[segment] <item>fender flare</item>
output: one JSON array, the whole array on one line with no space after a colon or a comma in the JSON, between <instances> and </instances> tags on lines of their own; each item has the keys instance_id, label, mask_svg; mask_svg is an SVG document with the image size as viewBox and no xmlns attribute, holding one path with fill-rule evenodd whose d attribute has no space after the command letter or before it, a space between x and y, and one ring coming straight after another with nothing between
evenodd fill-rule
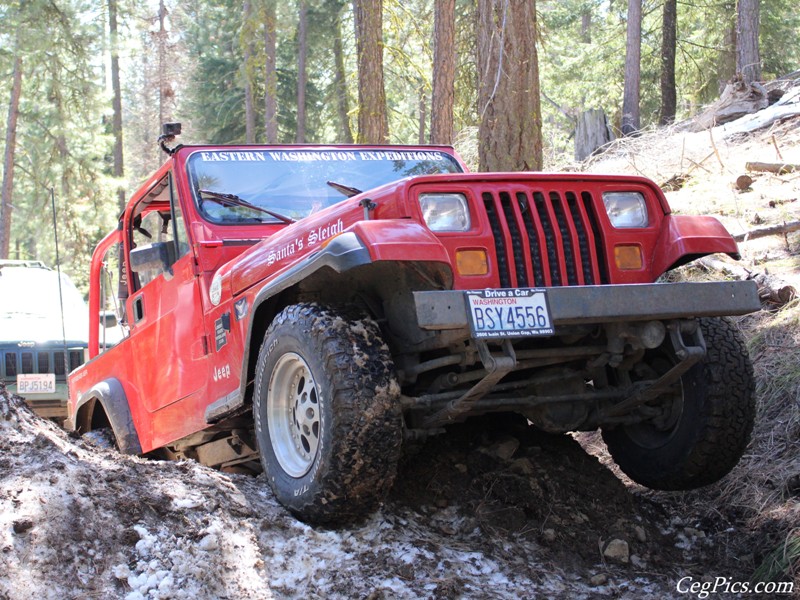
<instances>
[{"instance_id":1,"label":"fender flare","mask_svg":"<svg viewBox=\"0 0 800 600\"><path fill-rule=\"evenodd\" d=\"M382 221L363 221L356 224L353 230L345 232L333 238L319 251L311 255L261 287L254 298L250 310L253 315L261 304L326 266L338 273L343 273L352 269L381 261L401 258L407 261L424 261L450 264L447 252L433 233L414 221L389 222L389 227ZM250 350L253 339L253 329L254 319L250 318L244 346L240 385L238 394L220 399L208 407L205 420L210 423L216 422L243 406L245 401L248 371L250 366ZM397 243L395 239L381 240L383 231L387 233L386 237L393 238L397 232L406 232L405 242ZM366 237L372 247L380 246L382 250L375 259L361 237Z\"/></svg>"},{"instance_id":2,"label":"fender flare","mask_svg":"<svg viewBox=\"0 0 800 600\"><path fill-rule=\"evenodd\" d=\"M662 225L662 232L657 243L652 263L652 273L655 278L671 269L703 256L718 253L724 253L738 260L740 256L736 242L722 224L713 216L676 215L665 215Z\"/></svg>"},{"instance_id":3,"label":"fender flare","mask_svg":"<svg viewBox=\"0 0 800 600\"><path fill-rule=\"evenodd\" d=\"M122 453L131 454L142 454L142 449L138 434L135 427L127 398L122 385L117 378L109 378L96 384L82 395L76 406L76 413L86 404L92 400L99 401L103 408L109 420L119 448Z\"/></svg>"}]
</instances>

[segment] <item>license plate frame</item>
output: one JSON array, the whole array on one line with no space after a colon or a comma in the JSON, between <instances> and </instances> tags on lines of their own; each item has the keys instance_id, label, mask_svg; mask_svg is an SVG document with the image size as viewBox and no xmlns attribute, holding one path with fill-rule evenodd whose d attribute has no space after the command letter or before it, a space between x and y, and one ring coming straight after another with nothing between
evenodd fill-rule
<instances>
[{"instance_id":1,"label":"license plate frame","mask_svg":"<svg viewBox=\"0 0 800 600\"><path fill-rule=\"evenodd\" d=\"M464 292L471 336L476 339L543 337L555 335L547 292L545 288L514 288L516 289L474 290Z\"/></svg>"},{"instance_id":2,"label":"license plate frame","mask_svg":"<svg viewBox=\"0 0 800 600\"><path fill-rule=\"evenodd\" d=\"M51 373L43 374L17 374L17 394L23 396L27 395L48 394L54 394L56 391L56 385L55 374Z\"/></svg>"}]
</instances>

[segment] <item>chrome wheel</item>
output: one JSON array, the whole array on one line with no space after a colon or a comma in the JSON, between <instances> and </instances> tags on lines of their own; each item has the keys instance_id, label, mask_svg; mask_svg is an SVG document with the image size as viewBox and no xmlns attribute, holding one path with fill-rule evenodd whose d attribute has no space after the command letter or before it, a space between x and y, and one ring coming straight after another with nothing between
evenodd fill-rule
<instances>
[{"instance_id":1,"label":"chrome wheel","mask_svg":"<svg viewBox=\"0 0 800 600\"><path fill-rule=\"evenodd\" d=\"M280 465L289 476L301 477L309 471L318 450L321 425L316 383L307 362L298 353L288 352L280 357L275 365L270 378L267 397L267 421L272 448Z\"/></svg>"}]
</instances>

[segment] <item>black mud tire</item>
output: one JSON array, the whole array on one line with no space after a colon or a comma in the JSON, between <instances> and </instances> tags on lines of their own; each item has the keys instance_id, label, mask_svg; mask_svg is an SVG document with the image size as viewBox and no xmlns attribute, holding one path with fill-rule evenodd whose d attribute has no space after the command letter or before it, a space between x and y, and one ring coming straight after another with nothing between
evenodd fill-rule
<instances>
[{"instance_id":1,"label":"black mud tire","mask_svg":"<svg viewBox=\"0 0 800 600\"><path fill-rule=\"evenodd\" d=\"M653 489L673 491L693 489L714 483L729 473L738 462L749 442L755 418L755 387L753 369L743 338L728 318L704 318L699 320L707 349L706 357L684 374L681 379L683 395L679 415L673 427L667 431L658 431L652 425L644 424L604 429L603 436L611 456L624 473L636 482Z\"/></svg>"},{"instance_id":2,"label":"black mud tire","mask_svg":"<svg viewBox=\"0 0 800 600\"><path fill-rule=\"evenodd\" d=\"M386 496L394 481L401 452L402 424L399 389L389 351L374 320L350 309L333 309L315 304L297 304L286 308L276 316L265 335L256 370L254 404L255 431L264 470L277 499L298 518L311 523L330 523L352 521L371 513ZM292 449L286 440L298 442Z\"/></svg>"}]
</instances>

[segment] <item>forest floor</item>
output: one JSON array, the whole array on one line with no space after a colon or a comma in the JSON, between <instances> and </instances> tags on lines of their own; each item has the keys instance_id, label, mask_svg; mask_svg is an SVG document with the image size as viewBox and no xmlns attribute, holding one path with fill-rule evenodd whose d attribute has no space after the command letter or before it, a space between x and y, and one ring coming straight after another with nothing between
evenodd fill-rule
<instances>
[{"instance_id":1,"label":"forest floor","mask_svg":"<svg viewBox=\"0 0 800 600\"><path fill-rule=\"evenodd\" d=\"M800 318L800 306L796 303L737 320L747 339L758 377L759 413L753 441L734 473L715 485L688 493L657 493L635 485L616 470L597 435L552 436L524 427L477 429L468 423L431 440L404 459L394 490L380 511L351 526L338 528L311 527L294 519L274 499L264 478L222 473L191 462L163 462L127 456L90 445L30 413L18 398L0 392L0 599L54 598L201 599L228 598L701 598L716 583L715 597L728 598L737 583L791 581L800 594ZM778 148L783 162L800 163L800 118L733 140L716 140L704 150L695 134L655 132L616 145L603 157L583 166L594 171L647 174L661 184L680 175L682 188L667 194L676 212L716 214L735 234L757 225L800 219L800 174L755 176L750 192L737 192L732 185L747 160L770 160ZM742 243L743 265L754 270L770 270L795 283L800 272L800 233ZM696 269L683 268L680 277L707 277Z\"/></svg>"}]
</instances>

